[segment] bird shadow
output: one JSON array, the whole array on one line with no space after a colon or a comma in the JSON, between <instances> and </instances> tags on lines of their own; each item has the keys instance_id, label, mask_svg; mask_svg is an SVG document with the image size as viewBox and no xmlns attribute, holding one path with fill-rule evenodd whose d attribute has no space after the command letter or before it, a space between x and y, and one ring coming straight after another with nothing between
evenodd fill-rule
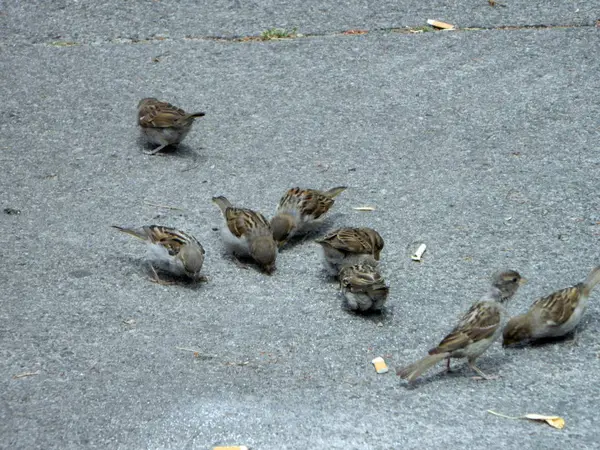
<instances>
[{"instance_id":1,"label":"bird shadow","mask_svg":"<svg viewBox=\"0 0 600 450\"><path fill-rule=\"evenodd\" d=\"M304 234L294 236L286 242L284 246L279 250L281 252L292 249L297 246L303 245L309 240L312 244L317 239L333 228L333 219L337 216L341 215L341 213L335 213L337 214L330 215L322 221L320 222Z\"/></svg>"},{"instance_id":2,"label":"bird shadow","mask_svg":"<svg viewBox=\"0 0 600 450\"><path fill-rule=\"evenodd\" d=\"M202 163L206 163L208 159L206 155L198 153L195 149L184 143L172 144L167 146L157 153L153 155L149 155L147 156L170 157L186 160L191 160L194 165L182 171L188 171ZM138 137L138 144L142 149L145 155L147 151L151 151L157 148L157 145L149 142L142 137ZM205 150L201 146L198 150Z\"/></svg>"},{"instance_id":3,"label":"bird shadow","mask_svg":"<svg viewBox=\"0 0 600 450\"><path fill-rule=\"evenodd\" d=\"M350 315L359 317L365 320L373 323L379 325L379 324L386 325L393 323L394 311L394 306L385 306L380 310L374 310L370 309L365 311L353 310L349 305L345 297L341 302L341 307L346 313Z\"/></svg>"},{"instance_id":4,"label":"bird shadow","mask_svg":"<svg viewBox=\"0 0 600 450\"><path fill-rule=\"evenodd\" d=\"M473 382L491 382L496 381L482 379L465 363L461 363L460 360L451 360L451 366L449 371L445 367L446 363L444 359L444 368L428 377L426 373L414 381L405 383L405 388L409 390L415 389L423 385L432 383L447 382L448 379L462 379L466 378ZM497 376L497 372L503 364L507 363L510 357L506 355L496 356L492 359L482 360L483 364L479 364L479 359L475 364L486 374L491 377Z\"/></svg>"},{"instance_id":5,"label":"bird shadow","mask_svg":"<svg viewBox=\"0 0 600 450\"><path fill-rule=\"evenodd\" d=\"M276 273L277 269L271 274L269 274L262 270L256 262L256 261L249 256L245 255L233 255L229 253L223 253L223 258L230 261L234 265L239 268L245 270L253 270L259 273L266 275L272 275Z\"/></svg>"},{"instance_id":6,"label":"bird shadow","mask_svg":"<svg viewBox=\"0 0 600 450\"><path fill-rule=\"evenodd\" d=\"M178 276L171 273L152 266L147 261L143 265L144 272L150 282L162 285L171 285L181 287L192 290L197 290L201 288L203 284L210 280L204 275L202 275L202 279L198 280L194 280L185 276Z\"/></svg>"},{"instance_id":7,"label":"bird shadow","mask_svg":"<svg viewBox=\"0 0 600 450\"><path fill-rule=\"evenodd\" d=\"M523 342L509 345L504 347L505 349L519 350L523 349L527 347L536 348L543 348L554 345L562 343L577 345L577 332L573 331L563 336L542 338L530 341Z\"/></svg>"},{"instance_id":8,"label":"bird shadow","mask_svg":"<svg viewBox=\"0 0 600 450\"><path fill-rule=\"evenodd\" d=\"M151 265L151 262L146 259L123 255L116 257L116 259L126 264L129 268L126 273L127 275L131 275L135 273L143 275L147 278L147 281L156 282L156 284L175 285L194 290L200 289L204 283L210 281L206 279L196 281L184 276L177 276L165 271ZM160 281L155 280L157 275ZM139 270L132 270L135 268Z\"/></svg>"}]
</instances>

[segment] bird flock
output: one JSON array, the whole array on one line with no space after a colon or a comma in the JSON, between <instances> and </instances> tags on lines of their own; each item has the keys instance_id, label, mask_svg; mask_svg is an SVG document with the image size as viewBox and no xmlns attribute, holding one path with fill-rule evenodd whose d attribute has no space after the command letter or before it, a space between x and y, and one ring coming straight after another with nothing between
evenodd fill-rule
<instances>
[{"instance_id":1,"label":"bird flock","mask_svg":"<svg viewBox=\"0 0 600 450\"><path fill-rule=\"evenodd\" d=\"M584 281L536 300L527 312L509 319L504 304L515 295L525 280L516 270L505 270L494 275L488 292L465 313L451 332L423 358L397 370L397 374L411 383L443 359L450 371L450 358L465 358L469 367L478 375L477 379L494 379L475 365L475 361L502 335L503 346L524 345L537 340L565 336L575 329L583 317L592 290L600 281L600 265L593 268ZM278 251L294 237L318 231L326 214L346 187L338 186L325 191L295 187L287 191L280 200L274 215L270 222L262 213L245 208L236 207L224 196L213 197L212 201L219 209L223 217L221 232L223 243L238 265L248 267L242 260L250 260L269 276L275 271ZM332 231L314 241L321 247L325 269L338 280L347 307L359 313L379 312L383 309L389 294L389 288L378 269L380 255L385 241L375 229L343 227ZM136 228L112 226L120 231L142 240L148 244L150 267L153 273L152 281L163 284L174 283L160 278L159 271L178 277L185 277L195 282L208 281L201 273L205 252L200 242L188 233L169 227L157 225L147 225ZM179 144L190 131L195 119L204 116L203 112L187 113L169 103L146 97L138 103L138 124L144 139L157 147L146 153L154 156L169 146Z\"/></svg>"}]
</instances>

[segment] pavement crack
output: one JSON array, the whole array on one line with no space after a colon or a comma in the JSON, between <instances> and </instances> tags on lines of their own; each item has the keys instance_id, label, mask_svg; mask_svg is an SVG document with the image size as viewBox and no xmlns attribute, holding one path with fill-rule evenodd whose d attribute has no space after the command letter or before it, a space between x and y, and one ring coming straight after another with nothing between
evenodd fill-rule
<instances>
[{"instance_id":1,"label":"pavement crack","mask_svg":"<svg viewBox=\"0 0 600 450\"><path fill-rule=\"evenodd\" d=\"M93 42L66 40L56 40L35 44L53 47L73 47L85 45L97 45L105 43L126 45L131 44L149 44L157 42L196 41L208 41L226 43L280 42L314 38L344 36L357 36L396 33L394 34L417 34L433 32L462 32L530 30L553 29L572 29L596 27L600 27L599 22L580 24L552 24L510 25L457 27L450 29L439 29L429 25L364 29L351 29L310 33L298 33L295 28L288 33L273 33L273 29L264 31L259 34L230 36L208 35L186 35L182 37L172 37L165 35L155 35L143 38L122 36Z\"/></svg>"}]
</instances>

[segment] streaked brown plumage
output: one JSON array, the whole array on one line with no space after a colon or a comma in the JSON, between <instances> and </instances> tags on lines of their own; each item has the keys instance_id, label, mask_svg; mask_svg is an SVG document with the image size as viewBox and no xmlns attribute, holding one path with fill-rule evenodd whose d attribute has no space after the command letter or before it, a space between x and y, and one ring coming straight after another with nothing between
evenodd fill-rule
<instances>
[{"instance_id":1,"label":"streaked brown plumage","mask_svg":"<svg viewBox=\"0 0 600 450\"><path fill-rule=\"evenodd\" d=\"M237 256L248 256L255 260L266 273L270 274L274 271L277 254L277 249L268 220L260 213L249 209L233 207L225 196L213 197L212 201L219 207L223 215L225 222L221 229L224 242L228 250L232 252Z\"/></svg>"},{"instance_id":2,"label":"streaked brown plumage","mask_svg":"<svg viewBox=\"0 0 600 450\"><path fill-rule=\"evenodd\" d=\"M486 375L474 364L476 359L487 350L494 341L500 336L502 329L502 323L506 314L502 304L512 297L525 280L515 271L506 271L495 276L490 291L478 302L473 305L461 319L456 327L434 348L429 351L429 355L410 365L397 370L397 374L409 381L413 381L430 368L444 359L448 359L448 368L450 358L467 358L469 367L485 379L491 378Z\"/></svg>"},{"instance_id":3,"label":"streaked brown plumage","mask_svg":"<svg viewBox=\"0 0 600 450\"><path fill-rule=\"evenodd\" d=\"M180 230L168 227L156 225L150 225L137 228L128 228L117 226L111 227L149 243L150 256L154 263L158 267L171 273L177 276L185 275L196 281L201 279L200 273L204 260L205 251L199 241L191 235Z\"/></svg>"},{"instance_id":4,"label":"streaked brown plumage","mask_svg":"<svg viewBox=\"0 0 600 450\"><path fill-rule=\"evenodd\" d=\"M347 227L332 231L322 238L316 240L322 247L324 254L324 262L326 267L332 275L338 275L339 271L345 266L359 264L365 262L375 266L377 265L380 258L380 254L384 246L384 242L380 234L376 231L370 228L353 228Z\"/></svg>"},{"instance_id":5,"label":"streaked brown plumage","mask_svg":"<svg viewBox=\"0 0 600 450\"><path fill-rule=\"evenodd\" d=\"M385 281L375 267L367 263L343 267L339 274L340 286L343 294L349 306L352 310L357 310L363 312L371 310L374 311L380 311L383 307L387 299L389 291L389 287L385 284Z\"/></svg>"},{"instance_id":6,"label":"streaked brown plumage","mask_svg":"<svg viewBox=\"0 0 600 450\"><path fill-rule=\"evenodd\" d=\"M276 215L272 218L271 223L274 238L280 248L290 239L295 235L301 233L308 231L317 224L324 214L327 213L334 203L334 198L347 188L344 186L339 186L326 191L322 191L311 189L303 189L296 187L288 190L285 195L281 198L277 208Z\"/></svg>"},{"instance_id":7,"label":"streaked brown plumage","mask_svg":"<svg viewBox=\"0 0 600 450\"><path fill-rule=\"evenodd\" d=\"M600 266L594 268L583 282L571 287L560 290L548 296L538 299L533 303L528 312L511 318L505 328L503 334L503 346L507 346L545 338L564 336L576 328L586 310L589 296L594 287L600 282Z\"/></svg>"},{"instance_id":8,"label":"streaked brown plumage","mask_svg":"<svg viewBox=\"0 0 600 450\"><path fill-rule=\"evenodd\" d=\"M145 153L153 155L157 153L167 146L180 143L188 133L193 125L194 119L205 115L204 112L187 113L183 110L169 103L160 101L155 98L145 98L140 101L138 105L138 123L143 134L150 143L160 145L156 149Z\"/></svg>"}]
</instances>

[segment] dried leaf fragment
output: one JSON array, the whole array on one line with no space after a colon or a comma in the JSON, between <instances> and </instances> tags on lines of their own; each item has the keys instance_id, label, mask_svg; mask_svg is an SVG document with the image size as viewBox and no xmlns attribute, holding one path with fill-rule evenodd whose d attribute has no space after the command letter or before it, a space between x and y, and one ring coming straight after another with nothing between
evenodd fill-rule
<instances>
[{"instance_id":1,"label":"dried leaf fragment","mask_svg":"<svg viewBox=\"0 0 600 450\"><path fill-rule=\"evenodd\" d=\"M523 416L509 416L498 413L492 410L488 410L487 412L497 416L513 420L517 420L522 419L540 422L544 422L556 429L560 429L564 428L565 424L565 420L561 417L557 416L551 416L543 415L532 413L527 414Z\"/></svg>"},{"instance_id":2,"label":"dried leaf fragment","mask_svg":"<svg viewBox=\"0 0 600 450\"><path fill-rule=\"evenodd\" d=\"M432 26L439 29L450 30L455 30L455 26L454 25L439 21L430 19L426 21L428 22L427 23Z\"/></svg>"},{"instance_id":3,"label":"dried leaf fragment","mask_svg":"<svg viewBox=\"0 0 600 450\"><path fill-rule=\"evenodd\" d=\"M525 414L524 418L535 421L543 421L547 423L551 426L555 428L560 429L564 428L565 424L565 420L561 417L557 416L548 416L536 414Z\"/></svg>"},{"instance_id":4,"label":"dried leaf fragment","mask_svg":"<svg viewBox=\"0 0 600 450\"><path fill-rule=\"evenodd\" d=\"M352 29L353 30L348 30L343 32L342 34L347 35L363 35L368 33L368 30Z\"/></svg>"}]
</instances>

